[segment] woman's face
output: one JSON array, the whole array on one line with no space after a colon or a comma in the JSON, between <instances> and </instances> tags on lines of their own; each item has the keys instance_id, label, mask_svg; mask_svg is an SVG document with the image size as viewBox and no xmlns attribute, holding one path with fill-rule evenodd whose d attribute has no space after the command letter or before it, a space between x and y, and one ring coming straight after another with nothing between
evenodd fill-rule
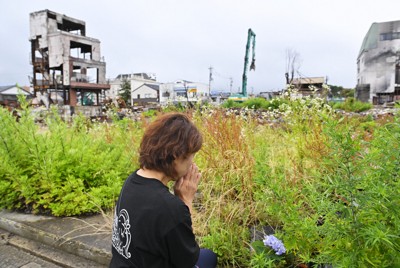
<instances>
[{"instance_id":1,"label":"woman's face","mask_svg":"<svg viewBox=\"0 0 400 268\"><path fill-rule=\"evenodd\" d=\"M189 171L189 170L193 163L193 159L195 155L196 154L191 154L186 158L181 157L174 160L174 166L177 176L176 180L186 175Z\"/></svg>"}]
</instances>

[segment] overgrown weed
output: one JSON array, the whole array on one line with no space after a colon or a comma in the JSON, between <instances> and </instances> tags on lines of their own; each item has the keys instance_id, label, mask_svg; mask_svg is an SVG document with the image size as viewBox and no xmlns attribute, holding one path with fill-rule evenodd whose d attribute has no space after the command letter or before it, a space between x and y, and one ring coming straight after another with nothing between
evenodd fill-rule
<instances>
[{"instance_id":1,"label":"overgrown weed","mask_svg":"<svg viewBox=\"0 0 400 268\"><path fill-rule=\"evenodd\" d=\"M254 264L270 267L304 267L308 265L331 264L335 267L398 267L400 263L399 210L400 138L399 115L378 118L342 116L334 113L326 103L316 98L297 99L289 94L275 101L276 107L268 111L268 117L279 119L272 125L259 125L251 109L245 108L232 111L206 108L188 111L204 135L204 146L194 159L203 173L193 217L193 226L201 245L218 253L220 267L250 267ZM19 122L7 111L0 109L0 152L3 158L0 162L0 206L62 215L77 215L102 211L113 207L121 186L128 174L137 168L137 149L144 128L153 119L144 117L141 122L133 122L125 118L112 124L86 121L78 117L71 126L53 115L46 119L47 130L38 130L27 110L23 110ZM250 229L268 226L284 244L288 252L279 257L252 251Z\"/></svg>"}]
</instances>

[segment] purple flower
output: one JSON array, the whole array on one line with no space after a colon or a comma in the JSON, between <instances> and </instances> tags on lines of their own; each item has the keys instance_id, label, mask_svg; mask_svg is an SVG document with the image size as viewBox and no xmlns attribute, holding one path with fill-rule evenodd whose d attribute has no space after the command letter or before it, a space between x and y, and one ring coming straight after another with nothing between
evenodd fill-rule
<instances>
[{"instance_id":1,"label":"purple flower","mask_svg":"<svg viewBox=\"0 0 400 268\"><path fill-rule=\"evenodd\" d=\"M276 255L280 255L285 253L286 251L286 250L282 241L277 238L273 235L265 235L264 238L263 242L265 246L269 246L270 247L275 251Z\"/></svg>"}]
</instances>

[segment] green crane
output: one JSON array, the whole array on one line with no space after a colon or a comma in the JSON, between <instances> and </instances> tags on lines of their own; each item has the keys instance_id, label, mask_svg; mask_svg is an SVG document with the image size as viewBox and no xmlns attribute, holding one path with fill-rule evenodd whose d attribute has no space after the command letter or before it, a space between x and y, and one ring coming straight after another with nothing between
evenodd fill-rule
<instances>
[{"instance_id":1,"label":"green crane","mask_svg":"<svg viewBox=\"0 0 400 268\"><path fill-rule=\"evenodd\" d=\"M255 40L256 34L250 29L248 29L248 36L247 40L245 56L244 61L244 69L242 77L242 87L241 92L236 94L233 94L228 98L235 101L243 101L247 99L248 98L247 91L247 72L249 57L250 43L252 43L252 60L250 66L250 70L255 70Z\"/></svg>"}]
</instances>

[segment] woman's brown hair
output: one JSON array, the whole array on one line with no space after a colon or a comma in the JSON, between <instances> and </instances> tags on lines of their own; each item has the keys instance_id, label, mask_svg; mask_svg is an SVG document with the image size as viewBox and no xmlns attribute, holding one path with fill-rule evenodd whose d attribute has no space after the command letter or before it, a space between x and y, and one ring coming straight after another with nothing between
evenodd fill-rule
<instances>
[{"instance_id":1,"label":"woman's brown hair","mask_svg":"<svg viewBox=\"0 0 400 268\"><path fill-rule=\"evenodd\" d=\"M160 116L146 128L139 150L139 159L140 167L148 169L162 172L169 177L175 178L176 172L172 162L178 158L185 158L194 153L198 152L203 144L202 136L196 126L192 123L187 115L180 113L168 113Z\"/></svg>"}]
</instances>

